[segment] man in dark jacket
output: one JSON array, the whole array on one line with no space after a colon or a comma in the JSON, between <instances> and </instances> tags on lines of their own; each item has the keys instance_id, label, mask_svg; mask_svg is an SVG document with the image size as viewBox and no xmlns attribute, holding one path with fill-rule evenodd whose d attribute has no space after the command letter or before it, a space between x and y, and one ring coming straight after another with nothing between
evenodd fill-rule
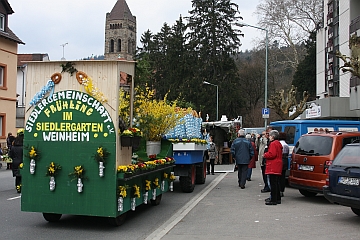
<instances>
[{"instance_id":1,"label":"man in dark jacket","mask_svg":"<svg viewBox=\"0 0 360 240\"><path fill-rule=\"evenodd\" d=\"M10 150L9 155L13 160L12 168L13 176L14 178L15 176L15 186L17 190L18 193L20 193L21 177L20 173L19 166L23 161L23 140L24 138L23 129L22 129L18 131L18 134L14 141L13 145Z\"/></svg>"},{"instance_id":2,"label":"man in dark jacket","mask_svg":"<svg viewBox=\"0 0 360 240\"><path fill-rule=\"evenodd\" d=\"M238 179L239 187L242 189L246 188L245 187L248 165L250 161L254 154L254 150L250 142L246 139L245 138L245 131L241 128L238 132L238 138L234 140L234 141L231 146L231 153L233 157L236 161L236 163L238 167Z\"/></svg>"}]
</instances>

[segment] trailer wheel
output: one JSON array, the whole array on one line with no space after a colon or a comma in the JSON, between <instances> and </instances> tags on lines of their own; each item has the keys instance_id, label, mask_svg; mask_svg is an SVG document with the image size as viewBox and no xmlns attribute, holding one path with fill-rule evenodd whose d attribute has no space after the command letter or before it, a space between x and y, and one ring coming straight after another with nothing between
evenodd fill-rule
<instances>
[{"instance_id":1,"label":"trailer wheel","mask_svg":"<svg viewBox=\"0 0 360 240\"><path fill-rule=\"evenodd\" d=\"M206 180L206 160L204 156L203 161L203 163L201 163L201 166L196 168L196 183L199 184L204 184Z\"/></svg>"},{"instance_id":2,"label":"trailer wheel","mask_svg":"<svg viewBox=\"0 0 360 240\"><path fill-rule=\"evenodd\" d=\"M55 222L59 221L62 215L63 214L47 213L43 213L43 216L46 221L51 222Z\"/></svg>"},{"instance_id":3,"label":"trailer wheel","mask_svg":"<svg viewBox=\"0 0 360 240\"><path fill-rule=\"evenodd\" d=\"M151 201L150 199L151 205L156 206L160 204L162 196L162 194L159 195L155 197L157 198L155 200L151 199Z\"/></svg>"},{"instance_id":4,"label":"trailer wheel","mask_svg":"<svg viewBox=\"0 0 360 240\"><path fill-rule=\"evenodd\" d=\"M125 222L126 216L127 213L124 213L114 218L108 218L108 221L110 225L115 226L120 226Z\"/></svg>"},{"instance_id":5,"label":"trailer wheel","mask_svg":"<svg viewBox=\"0 0 360 240\"><path fill-rule=\"evenodd\" d=\"M196 168L195 165L191 165L191 166L188 170L188 176L180 176L180 178L179 178L182 191L188 193L193 192L193 191L195 187Z\"/></svg>"}]
</instances>

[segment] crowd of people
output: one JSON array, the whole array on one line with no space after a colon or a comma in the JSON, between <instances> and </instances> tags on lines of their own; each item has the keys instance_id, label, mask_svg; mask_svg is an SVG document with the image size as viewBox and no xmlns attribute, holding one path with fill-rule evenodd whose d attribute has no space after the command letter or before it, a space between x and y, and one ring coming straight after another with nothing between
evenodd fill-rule
<instances>
[{"instance_id":1,"label":"crowd of people","mask_svg":"<svg viewBox=\"0 0 360 240\"><path fill-rule=\"evenodd\" d=\"M260 135L253 137L249 134L245 134L245 132L242 128L238 132L238 138L234 140L231 146L231 152L236 164L238 172L238 184L241 189L245 189L246 181L251 181L252 168L256 168L256 161L260 162L264 186L261 190L262 193L270 192L270 197L265 199L265 205L274 205L281 204L281 199L284 195L285 185L285 174L288 163L289 148L285 141L286 137L286 133L277 131L269 127L269 128Z\"/></svg>"}]
</instances>

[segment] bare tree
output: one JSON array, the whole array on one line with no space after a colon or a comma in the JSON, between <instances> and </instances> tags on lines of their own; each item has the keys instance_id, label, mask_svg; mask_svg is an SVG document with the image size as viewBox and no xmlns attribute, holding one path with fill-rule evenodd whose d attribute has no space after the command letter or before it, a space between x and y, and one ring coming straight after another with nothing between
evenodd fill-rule
<instances>
[{"instance_id":1,"label":"bare tree","mask_svg":"<svg viewBox=\"0 0 360 240\"><path fill-rule=\"evenodd\" d=\"M345 64L338 69L342 69L343 73L347 72L351 72L354 76L360 78L360 58L359 60L360 54L360 39L357 35L353 34L350 38L349 43L349 47L351 50L351 57L345 56L347 55L342 55L340 51L336 51L336 57L340 58L344 63Z\"/></svg>"},{"instance_id":2,"label":"bare tree","mask_svg":"<svg viewBox=\"0 0 360 240\"><path fill-rule=\"evenodd\" d=\"M282 120L293 120L304 112L306 108L306 103L308 99L308 94L305 90L303 93L303 99L298 103L296 99L297 93L297 88L292 85L291 89L288 91L286 95L285 96L285 92L283 89L277 92L273 95L270 98L268 102L269 103L269 107L274 110L279 116ZM291 111L293 113L290 115Z\"/></svg>"},{"instance_id":3,"label":"bare tree","mask_svg":"<svg viewBox=\"0 0 360 240\"><path fill-rule=\"evenodd\" d=\"M280 62L295 69L305 53L305 48L302 46L304 41L315 28L322 20L322 0L265 0L257 6L256 14L259 16L259 25L268 30L270 41L277 42L280 51L290 48L292 50L287 52L283 52L284 59Z\"/></svg>"}]
</instances>

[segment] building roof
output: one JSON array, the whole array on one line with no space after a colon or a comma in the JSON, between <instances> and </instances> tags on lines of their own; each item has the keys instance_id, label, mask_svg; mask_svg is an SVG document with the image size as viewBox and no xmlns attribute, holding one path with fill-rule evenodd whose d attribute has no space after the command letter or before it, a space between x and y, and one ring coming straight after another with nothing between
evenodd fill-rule
<instances>
[{"instance_id":1,"label":"building roof","mask_svg":"<svg viewBox=\"0 0 360 240\"><path fill-rule=\"evenodd\" d=\"M4 7L7 13L7 14L11 14L14 13L14 12L9 3L8 0L0 0L0 1Z\"/></svg>"},{"instance_id":2,"label":"building roof","mask_svg":"<svg viewBox=\"0 0 360 240\"><path fill-rule=\"evenodd\" d=\"M20 44L26 44L20 40L11 30L6 23L5 30L6 31L0 31L0 37L3 37L9 40L15 41L16 42ZM0 2L3 6L7 14L9 15L13 13L15 13L14 12L9 3L7 0L0 0Z\"/></svg>"},{"instance_id":3,"label":"building roof","mask_svg":"<svg viewBox=\"0 0 360 240\"><path fill-rule=\"evenodd\" d=\"M109 15L109 20L124 20L128 19L130 21L134 23L136 23L136 19L135 16L133 16L125 0L117 0L117 1Z\"/></svg>"},{"instance_id":4,"label":"building roof","mask_svg":"<svg viewBox=\"0 0 360 240\"><path fill-rule=\"evenodd\" d=\"M48 55L49 54L36 53L34 54L18 54L17 62L17 66L20 67L27 63L27 62L32 61L43 61L44 57L47 57Z\"/></svg>"},{"instance_id":5,"label":"building roof","mask_svg":"<svg viewBox=\"0 0 360 240\"><path fill-rule=\"evenodd\" d=\"M6 39L17 42L19 44L26 44L20 40L11 30L11 29L7 27L6 26L5 31L0 31L0 37L6 38Z\"/></svg>"}]
</instances>

